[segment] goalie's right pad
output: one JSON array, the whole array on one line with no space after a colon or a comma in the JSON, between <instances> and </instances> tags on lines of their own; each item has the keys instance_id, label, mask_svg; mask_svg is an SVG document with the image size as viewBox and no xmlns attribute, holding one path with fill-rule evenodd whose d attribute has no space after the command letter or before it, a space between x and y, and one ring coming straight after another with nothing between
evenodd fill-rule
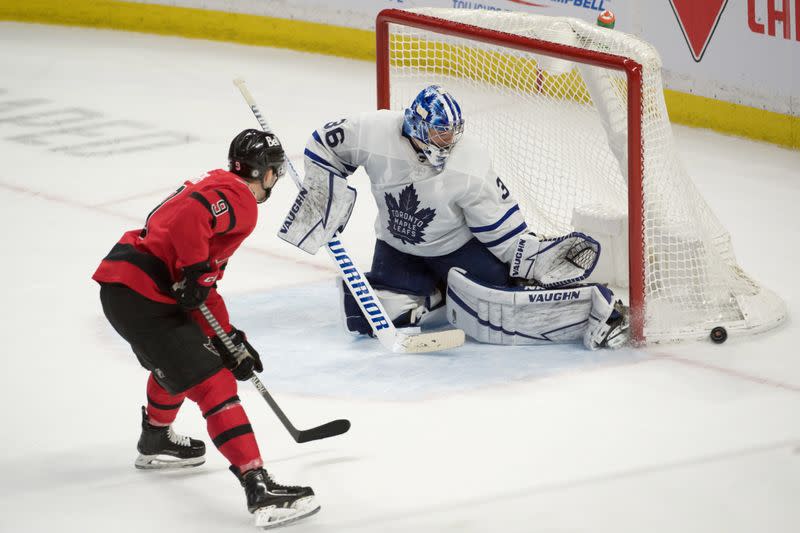
<instances>
[{"instance_id":1,"label":"goalie's right pad","mask_svg":"<svg viewBox=\"0 0 800 533\"><path fill-rule=\"evenodd\" d=\"M315 254L319 248L332 239L335 233L342 230L349 220L356 198L356 190L348 186L346 179L317 167L311 167L307 172L303 185L278 233L278 237L311 254Z\"/></svg>"},{"instance_id":2,"label":"goalie's right pad","mask_svg":"<svg viewBox=\"0 0 800 533\"><path fill-rule=\"evenodd\" d=\"M611 302L612 292L601 285L587 285L551 290L534 287L511 287L505 288L484 286L468 276L464 270L453 267L448 274L447 315L449 322L479 342L507 345L527 345L582 341L590 348L589 342L595 342L591 349L603 346L598 326L606 323L615 310Z\"/></svg>"},{"instance_id":3,"label":"goalie's right pad","mask_svg":"<svg viewBox=\"0 0 800 533\"><path fill-rule=\"evenodd\" d=\"M600 246L597 241L582 233L574 232L555 238L545 238L532 233L526 233L518 239L510 266L510 277L532 281L545 288L554 288L572 285L587 278L595 268L600 255Z\"/></svg>"}]
</instances>

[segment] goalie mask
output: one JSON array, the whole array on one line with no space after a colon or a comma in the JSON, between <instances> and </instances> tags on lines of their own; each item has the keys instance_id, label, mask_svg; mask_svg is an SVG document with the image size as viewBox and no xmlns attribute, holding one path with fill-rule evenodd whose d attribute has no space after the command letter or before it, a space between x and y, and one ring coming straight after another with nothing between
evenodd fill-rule
<instances>
[{"instance_id":1,"label":"goalie mask","mask_svg":"<svg viewBox=\"0 0 800 533\"><path fill-rule=\"evenodd\" d=\"M403 128L404 135L414 139L430 164L439 172L443 169L451 150L463 135L464 122L459 105L451 95L439 86L431 85L420 92L406 110Z\"/></svg>"},{"instance_id":2,"label":"goalie mask","mask_svg":"<svg viewBox=\"0 0 800 533\"><path fill-rule=\"evenodd\" d=\"M273 134L254 129L247 129L238 134L231 143L228 156L229 162L229 171L246 180L260 182L266 193L266 197L261 202L265 201L269 196L272 188L277 181L285 172L285 153L278 138ZM274 176L271 184L265 185L263 181L268 169L272 168Z\"/></svg>"}]
</instances>

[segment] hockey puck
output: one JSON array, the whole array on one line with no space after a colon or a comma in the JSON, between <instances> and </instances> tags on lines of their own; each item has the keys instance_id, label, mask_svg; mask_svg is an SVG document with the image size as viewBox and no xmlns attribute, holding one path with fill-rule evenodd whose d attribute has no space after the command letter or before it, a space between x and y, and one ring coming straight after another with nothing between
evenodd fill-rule
<instances>
[{"instance_id":1,"label":"hockey puck","mask_svg":"<svg viewBox=\"0 0 800 533\"><path fill-rule=\"evenodd\" d=\"M726 329L723 327L719 326L715 327L711 330L710 336L711 340L715 343L720 344L726 341L728 335Z\"/></svg>"}]
</instances>

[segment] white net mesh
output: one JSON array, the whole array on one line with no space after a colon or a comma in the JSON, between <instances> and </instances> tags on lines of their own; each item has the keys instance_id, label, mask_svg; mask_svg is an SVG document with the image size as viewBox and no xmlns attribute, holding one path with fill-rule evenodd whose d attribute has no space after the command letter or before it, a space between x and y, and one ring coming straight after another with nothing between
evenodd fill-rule
<instances>
[{"instance_id":1,"label":"white net mesh","mask_svg":"<svg viewBox=\"0 0 800 533\"><path fill-rule=\"evenodd\" d=\"M390 108L402 110L425 85L443 84L460 102L470 134L477 135L492 154L495 169L517 198L532 230L551 235L569 232L574 208L599 204L626 214L628 205L627 80L623 71L547 57L532 51L523 51L398 24L389 24ZM737 265L728 235L703 200L677 158L662 90L660 57L653 47L636 37L591 25L576 19L517 13L425 8L411 12L479 27L629 58L643 66L642 115L642 147L631 157L642 158L644 272L631 274L645 277L644 333L648 342L707 336L712 327L723 326L731 332L764 330L780 322L786 314L781 300L748 277Z\"/></svg>"}]
</instances>

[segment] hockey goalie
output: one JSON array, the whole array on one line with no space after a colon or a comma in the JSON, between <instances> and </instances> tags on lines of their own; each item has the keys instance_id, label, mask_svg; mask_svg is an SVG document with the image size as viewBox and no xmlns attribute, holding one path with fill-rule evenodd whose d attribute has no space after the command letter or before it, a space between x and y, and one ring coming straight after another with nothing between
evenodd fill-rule
<instances>
[{"instance_id":1,"label":"hockey goalie","mask_svg":"<svg viewBox=\"0 0 800 533\"><path fill-rule=\"evenodd\" d=\"M418 327L446 316L448 321L479 342L510 345L581 341L590 349L621 346L628 338L627 311L606 287L581 283L595 269L601 246L589 236L578 232L548 238L529 228L512 193L493 169L489 154L469 133L456 98L438 85L424 88L403 112L380 110L326 123L312 133L305 150L305 177L303 186L277 236L313 255L347 224L357 195L349 185L346 178L362 166L371 180L371 191L379 208L375 228L377 238L368 279L396 327ZM340 283L342 309L348 331L370 335L371 329L350 292Z\"/></svg>"}]
</instances>

